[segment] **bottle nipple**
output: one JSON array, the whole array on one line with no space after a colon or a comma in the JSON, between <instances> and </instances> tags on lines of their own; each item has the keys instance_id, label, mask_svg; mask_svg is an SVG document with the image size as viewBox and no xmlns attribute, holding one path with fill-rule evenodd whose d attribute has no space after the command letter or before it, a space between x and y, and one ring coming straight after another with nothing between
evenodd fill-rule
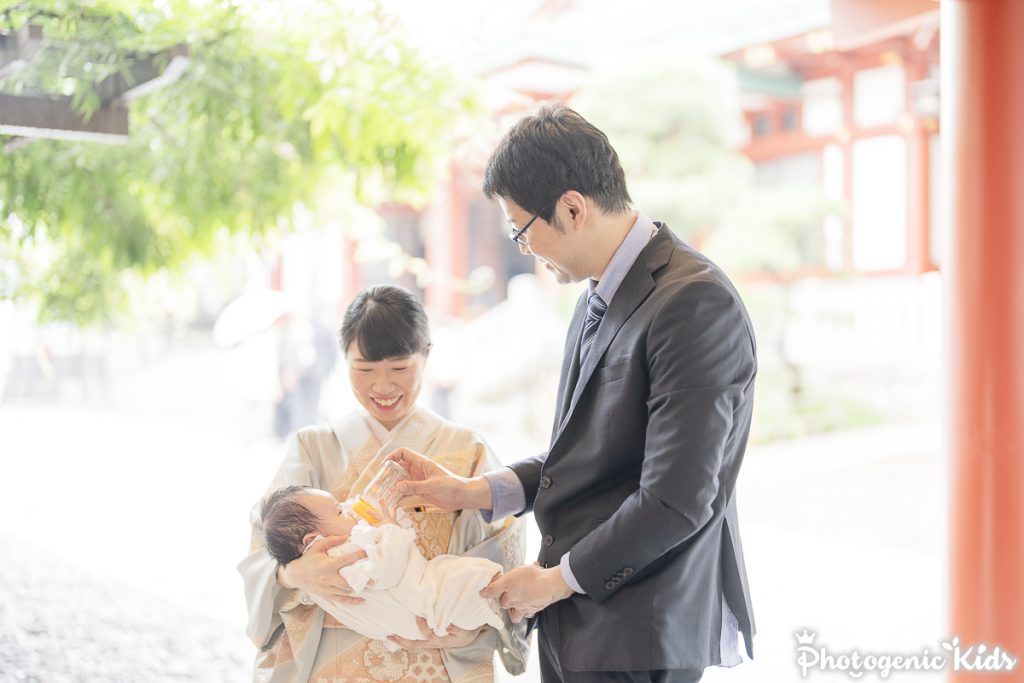
<instances>
[{"instance_id":1,"label":"bottle nipple","mask_svg":"<svg viewBox=\"0 0 1024 683\"><path fill-rule=\"evenodd\" d=\"M377 526L383 521L380 514L372 504L367 501L360 495L356 499L352 505L353 512L372 525Z\"/></svg>"}]
</instances>

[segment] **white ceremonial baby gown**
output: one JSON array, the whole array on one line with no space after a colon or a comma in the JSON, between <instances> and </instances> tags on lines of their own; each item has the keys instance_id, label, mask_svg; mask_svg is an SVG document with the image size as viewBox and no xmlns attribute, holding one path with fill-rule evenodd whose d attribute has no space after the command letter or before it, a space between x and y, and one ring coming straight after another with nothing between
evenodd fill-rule
<instances>
[{"instance_id":1,"label":"white ceremonial baby gown","mask_svg":"<svg viewBox=\"0 0 1024 683\"><path fill-rule=\"evenodd\" d=\"M415 530L390 523L375 527L361 521L353 528L348 542L328 550L328 555L335 556L357 549L365 550L367 557L341 569L341 574L364 602L357 604L339 603L310 596L317 604L345 626L366 637L383 641L390 651L400 649L385 639L391 634L412 640L420 640L424 637L416 622L417 615L424 617L430 629L439 636L446 635L450 625L469 630L488 624L500 630L503 626L500 608L494 600L482 598L479 593L502 568L499 564L482 558L442 555L426 560L415 543Z\"/></svg>"}]
</instances>

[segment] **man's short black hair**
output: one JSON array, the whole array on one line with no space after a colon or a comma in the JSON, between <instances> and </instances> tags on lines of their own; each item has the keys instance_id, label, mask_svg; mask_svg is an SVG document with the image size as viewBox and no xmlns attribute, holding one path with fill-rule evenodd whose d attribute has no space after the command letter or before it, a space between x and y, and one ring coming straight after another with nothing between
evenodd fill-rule
<instances>
[{"instance_id":1,"label":"man's short black hair","mask_svg":"<svg viewBox=\"0 0 1024 683\"><path fill-rule=\"evenodd\" d=\"M339 337L342 354L348 354L352 342L356 342L364 360L375 362L383 359L407 357L419 353L427 353L431 345L428 318L422 305L415 295L400 286L382 285L367 288L360 292L346 310Z\"/></svg>"},{"instance_id":2,"label":"man's short black hair","mask_svg":"<svg viewBox=\"0 0 1024 683\"><path fill-rule=\"evenodd\" d=\"M316 490L305 486L289 486L277 490L266 497L261 508L261 524L265 545L270 555L283 566L298 558L304 550L303 539L308 533L317 533L321 520L297 499L301 496L307 495Z\"/></svg>"},{"instance_id":3,"label":"man's short black hair","mask_svg":"<svg viewBox=\"0 0 1024 683\"><path fill-rule=\"evenodd\" d=\"M521 119L507 132L490 158L485 171L483 192L489 198L499 197L510 200L528 212L551 222L558 199L567 191L574 190L593 200L603 212L616 213L629 210L631 201L620 162L606 135L573 110L561 104L543 106L534 113Z\"/></svg>"}]
</instances>

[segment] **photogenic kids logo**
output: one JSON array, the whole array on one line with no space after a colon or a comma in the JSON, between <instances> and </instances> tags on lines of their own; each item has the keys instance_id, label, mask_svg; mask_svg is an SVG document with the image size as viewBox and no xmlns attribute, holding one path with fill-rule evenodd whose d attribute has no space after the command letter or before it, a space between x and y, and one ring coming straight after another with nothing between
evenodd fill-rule
<instances>
[{"instance_id":1,"label":"photogenic kids logo","mask_svg":"<svg viewBox=\"0 0 1024 683\"><path fill-rule=\"evenodd\" d=\"M973 672L1008 672L1014 670L1019 660L998 646L992 647L982 643L966 646L961 644L958 636L941 643L941 649L935 653L925 648L919 653L905 654L894 654L864 653L854 650L837 654L829 652L828 647L815 645L816 633L805 630L794 634L797 642L796 663L804 679L814 672L841 672L855 679L859 679L866 673L873 673L885 680L892 672L931 672L945 670Z\"/></svg>"}]
</instances>

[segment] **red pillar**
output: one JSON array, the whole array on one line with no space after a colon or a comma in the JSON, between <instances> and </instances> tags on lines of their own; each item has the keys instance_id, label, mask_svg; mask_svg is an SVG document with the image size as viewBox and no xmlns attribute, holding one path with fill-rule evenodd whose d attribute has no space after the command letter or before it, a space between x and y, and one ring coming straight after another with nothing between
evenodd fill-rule
<instances>
[{"instance_id":1,"label":"red pillar","mask_svg":"<svg viewBox=\"0 0 1024 683\"><path fill-rule=\"evenodd\" d=\"M465 295L454 286L456 282L467 277L469 256L468 210L467 203L458 172L453 168L448 179L440 186L431 205L424 211L422 219L425 241L425 258L437 276L425 293L428 313L442 320L458 319L463 315L465 308Z\"/></svg>"},{"instance_id":2,"label":"red pillar","mask_svg":"<svg viewBox=\"0 0 1024 683\"><path fill-rule=\"evenodd\" d=\"M908 212L907 223L907 256L906 267L909 272L920 273L927 271L931 264L929 249L929 227L930 223L929 208L930 189L929 184L930 166L929 161L929 134L920 118L909 113L906 119L910 127L904 131L907 153ZM917 52L912 46L903 51L907 85L906 102L906 112L914 112L914 104L909 84L923 79L927 74L927 59L925 54Z\"/></svg>"},{"instance_id":3,"label":"red pillar","mask_svg":"<svg viewBox=\"0 0 1024 683\"><path fill-rule=\"evenodd\" d=\"M344 277L341 310L342 315L345 309L355 296L365 285L362 274L361 266L354 256L358 245L356 241L346 235L343 239L343 263Z\"/></svg>"},{"instance_id":4,"label":"red pillar","mask_svg":"<svg viewBox=\"0 0 1024 683\"><path fill-rule=\"evenodd\" d=\"M942 119L946 210L951 229L948 276L952 475L950 635L959 635L962 643L982 642L1002 647L1020 660L1012 674L953 674L950 681L1024 681L1024 42L1019 34L1024 24L1024 3L1019 0L945 0L941 4Z\"/></svg>"},{"instance_id":5,"label":"red pillar","mask_svg":"<svg viewBox=\"0 0 1024 683\"><path fill-rule=\"evenodd\" d=\"M854 115L853 71L851 66L844 65L839 74L842 85L844 134L837 140L841 146L843 157L843 197L848 208L843 214L843 267L851 271L854 269L853 258L853 143L852 132L855 126Z\"/></svg>"}]
</instances>

